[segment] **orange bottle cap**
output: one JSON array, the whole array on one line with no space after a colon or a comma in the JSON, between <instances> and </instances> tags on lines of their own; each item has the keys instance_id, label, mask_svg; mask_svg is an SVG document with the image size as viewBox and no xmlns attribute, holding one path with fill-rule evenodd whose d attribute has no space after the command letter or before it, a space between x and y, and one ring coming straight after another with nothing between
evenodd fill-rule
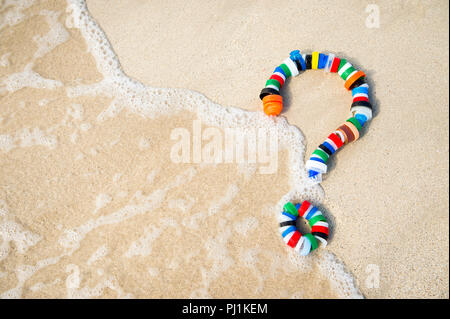
<instances>
[{"instance_id":1,"label":"orange bottle cap","mask_svg":"<svg viewBox=\"0 0 450 319\"><path fill-rule=\"evenodd\" d=\"M276 116L280 114L282 110L283 106L282 96L280 95L268 95L263 98L263 108L265 113L270 116L272 115Z\"/></svg>"}]
</instances>

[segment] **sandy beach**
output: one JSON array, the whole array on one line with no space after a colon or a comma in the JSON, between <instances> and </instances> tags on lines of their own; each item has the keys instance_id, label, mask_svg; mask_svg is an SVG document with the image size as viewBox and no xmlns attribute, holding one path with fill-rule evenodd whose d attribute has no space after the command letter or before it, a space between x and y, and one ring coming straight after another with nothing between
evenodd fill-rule
<instances>
[{"instance_id":1,"label":"sandy beach","mask_svg":"<svg viewBox=\"0 0 450 319\"><path fill-rule=\"evenodd\" d=\"M449 63L449 4L445 1L376 1L379 23L376 27L368 19L375 9L369 1L288 1L274 2L210 1L123 1L87 0L87 12L82 1L2 1L0 12L0 297L5 298L437 298L449 298ZM366 72L375 117L364 127L361 138L335 154L321 187L308 181L303 163L328 134L347 118L352 98L338 76L312 70L290 80L283 90L286 107L279 120L267 119L258 94L272 71L292 50L333 52ZM230 126L248 131L253 127L279 133L276 174L259 174L259 165L239 164L174 163L171 159L171 134L176 127L190 130L199 118L205 127L225 128ZM305 258L294 254L280 239L276 217L283 202L307 199L318 205L331 224L330 243Z\"/></svg>"}]
</instances>

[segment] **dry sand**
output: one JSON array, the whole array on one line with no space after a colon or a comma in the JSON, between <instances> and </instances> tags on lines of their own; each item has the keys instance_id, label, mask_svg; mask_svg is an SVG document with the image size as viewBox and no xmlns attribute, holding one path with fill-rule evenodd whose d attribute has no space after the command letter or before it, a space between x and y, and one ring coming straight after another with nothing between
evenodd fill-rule
<instances>
[{"instance_id":1,"label":"dry sand","mask_svg":"<svg viewBox=\"0 0 450 319\"><path fill-rule=\"evenodd\" d=\"M365 28L365 3L358 1L278 4L276 9L271 2L255 4L229 1L225 4L178 1L145 3L141 1L88 1L89 9L108 37L127 75L152 87L180 87L199 91L217 103L260 112L259 90L275 65L294 48L330 51L347 58L367 72L377 114L360 140L339 152L323 185L326 196L319 203L333 223L333 237L327 248L300 262L280 243L274 207L290 186L286 152L281 150L277 175L261 175L237 165L172 164L166 159L171 147L166 141L173 127L191 127L194 113L146 118L129 107L101 122L98 118L114 98L114 94L66 94L72 87L100 83L103 77L79 30L66 27L65 1L46 1L23 11L24 21L0 29L0 72L0 83L12 73L23 72L31 62L33 69L24 75L43 87L0 86L2 152L0 158L0 293L5 297L268 297L296 298L339 297L353 294L336 283L335 273L319 270L333 252L354 276L359 289L367 297L415 298L448 297L448 190L448 2L379 2L381 23L378 29ZM308 156L320 141L346 117L351 99L338 77L311 71L289 82L287 88L288 110L283 114L305 134ZM38 36L57 29L51 14L43 9L61 13L56 19L64 28L50 42L58 45L39 56ZM374 268L380 270L379 287L370 287ZM170 103L188 103L175 92ZM311 188L304 197L321 198Z\"/></svg>"}]
</instances>

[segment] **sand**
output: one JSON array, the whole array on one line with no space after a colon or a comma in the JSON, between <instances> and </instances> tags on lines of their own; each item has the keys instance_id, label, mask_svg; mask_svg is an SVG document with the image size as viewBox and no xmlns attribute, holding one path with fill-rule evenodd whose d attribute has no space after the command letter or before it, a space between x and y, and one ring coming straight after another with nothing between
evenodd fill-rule
<instances>
[{"instance_id":1,"label":"sand","mask_svg":"<svg viewBox=\"0 0 450 319\"><path fill-rule=\"evenodd\" d=\"M174 164L167 159L171 144L166 143L173 127L191 127L195 114L186 111L176 115L161 115L151 118L128 105L109 118L98 120L116 96L105 89L99 94L68 94L73 87L101 83L105 72L88 49L80 30L66 26L65 1L46 1L24 10L24 21L0 29L1 79L27 69L26 78L34 77L34 87L0 87L1 135L10 137L0 153L0 238L0 293L2 297L37 298L54 297L171 297L324 298L364 296L368 298L448 298L448 184L448 2L379 2L380 28L366 28L366 4L358 1L299 3L290 2L274 8L272 3L244 4L232 1L222 4L187 1L157 2L121 1L112 5L106 1L88 1L89 10L107 35L126 74L150 87L183 88L198 91L218 104L261 113L258 94L268 74L294 48L331 51L345 57L368 74L376 113L360 140L338 152L322 185L325 197L311 185L301 197L317 202L332 223L332 239L327 247L302 260L281 244L275 216L278 202L293 187L285 149L280 151L278 172L274 175L257 174L250 168L237 165ZM311 71L289 82L286 94L288 107L283 115L304 133L307 156L346 116L351 100L338 77ZM60 32L51 49L33 58L40 49L33 37L56 29L50 14L42 9L59 12ZM187 90L161 92L170 96L168 106L193 103ZM356 282L347 281L341 276L351 274Z\"/></svg>"}]
</instances>

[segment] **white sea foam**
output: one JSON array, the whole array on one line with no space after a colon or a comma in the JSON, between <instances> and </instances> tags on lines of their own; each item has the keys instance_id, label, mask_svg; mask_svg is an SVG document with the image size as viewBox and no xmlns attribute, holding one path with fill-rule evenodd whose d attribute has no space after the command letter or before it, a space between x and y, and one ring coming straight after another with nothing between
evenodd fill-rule
<instances>
[{"instance_id":1,"label":"white sea foam","mask_svg":"<svg viewBox=\"0 0 450 319\"><path fill-rule=\"evenodd\" d=\"M165 89L148 87L126 76L121 68L117 57L103 32L90 15L83 0L68 0L66 27L79 29L86 42L89 52L93 55L97 68L104 78L101 82L85 85L77 85L66 89L67 97L102 95L111 98L111 103L97 115L97 121L101 122L117 115L124 109L149 118L179 113L185 111L196 113L204 125L247 130L261 128L267 132L277 131L279 150L287 150L289 155L290 189L270 211L277 213L285 202L307 199L319 203L323 197L322 189L308 180L304 166L304 139L299 129L289 124L284 117L270 118L259 112L251 112L214 103L201 94L187 89ZM135 193L128 204L112 213L100 216L72 229L65 230L58 243L65 249L64 255L39 261L35 266L22 265L17 268L18 285L5 293L0 297L20 297L23 285L37 270L57 262L63 257L76 251L87 234L100 226L119 223L137 215L151 212L161 206L169 190L191 180L197 173L195 169L188 169L166 185L146 196L139 192ZM212 263L212 269L202 269L202 287L192 293L192 297L208 297L208 284L233 265L233 260L228 253L226 242L238 232L244 234L258 225L258 215L228 226L223 219L219 220L219 227L223 230L214 237L205 238L203 245L207 252L207 257ZM281 265L281 257L274 255L269 269L275 274L282 266L285 271L295 271L301 268L312 269L311 263L317 262L323 274L328 277L342 297L361 297L352 277L332 254L324 250L311 258L301 258L289 250L291 266ZM0 93L7 92L11 93L26 87L46 89L55 89L63 85L61 81L45 78L33 71L33 60L22 71L0 79ZM36 128L31 131L27 129L11 134L0 135L0 149L7 152L18 146L44 145L50 148L56 147L57 139ZM69 34L58 21L58 14L50 11L41 11L50 27L50 32L33 40L39 45L33 59L41 57L68 39ZM192 212L181 220L182 224L191 229L197 229L201 220L206 214L213 215L231 203L239 192L238 186L233 184L217 199L207 212ZM132 243L124 256L149 255L152 250L152 241L160 235L163 229L174 225L173 221L167 220L156 228L149 228L143 236ZM100 296L105 288L115 290L120 297L130 296L122 291L114 277L108 277L94 287L72 288L67 292L69 297L89 297ZM33 1L25 1L7 10L6 17L0 27L17 24L25 18L23 10L32 5ZM38 238L23 235L24 230L17 228L10 240L16 240L22 252L38 242ZM253 267L258 257L258 250L241 250L240 257L247 267ZM67 114L75 121L83 121L83 106L72 105ZM184 199L169 202L169 207L190 211L192 204ZM238 170L250 179L257 169L251 165L241 165ZM98 197L95 202L95 213L110 202L112 198ZM88 260L89 265L108 253L101 246ZM144 150L151 146L150 140L137 139L139 149ZM82 131L88 131L92 124L86 122L79 125ZM152 184L157 173L153 170L146 179ZM1 56L2 65L8 65L8 56ZM75 131L71 137L71 142L76 143L78 135ZM149 274L155 276L159 271L149 267ZM14 2L4 0L2 9ZM115 176L114 183L120 182L120 176ZM171 267L176 267L178 262L172 261ZM7 214L0 208L0 216ZM7 251L6 246L0 249ZM78 280L75 273L73 279Z\"/></svg>"},{"instance_id":2,"label":"white sea foam","mask_svg":"<svg viewBox=\"0 0 450 319\"><path fill-rule=\"evenodd\" d=\"M61 81L44 78L33 70L35 60L42 57L59 45L65 42L69 39L69 34L62 24L58 22L59 13L47 10L42 10L39 14L45 17L50 29L48 33L41 36L37 35L33 37L33 41L37 44L37 48L31 60L25 67L23 71L11 74L4 78L0 78L0 93L8 92L13 93L23 88L54 89L63 85ZM22 21L25 17L22 11L32 5L35 1L23 1L16 3L13 1L6 1L3 7L8 8L6 14L1 15L5 22L0 25L0 30L5 24L14 25ZM8 54L1 56L0 65L5 66L9 65Z\"/></svg>"},{"instance_id":3,"label":"white sea foam","mask_svg":"<svg viewBox=\"0 0 450 319\"><path fill-rule=\"evenodd\" d=\"M93 264L107 255L109 250L108 251L108 247L106 245L102 245L91 255L92 256L88 259L87 264L89 266Z\"/></svg>"},{"instance_id":4,"label":"white sea foam","mask_svg":"<svg viewBox=\"0 0 450 319\"><path fill-rule=\"evenodd\" d=\"M67 109L67 114L75 120L77 120L79 121L83 119L84 109L82 105L74 103L69 107Z\"/></svg>"},{"instance_id":5,"label":"white sea foam","mask_svg":"<svg viewBox=\"0 0 450 319\"><path fill-rule=\"evenodd\" d=\"M97 196L95 202L95 210L92 212L95 214L102 208L109 204L112 200L113 199L110 195L102 193Z\"/></svg>"},{"instance_id":6,"label":"white sea foam","mask_svg":"<svg viewBox=\"0 0 450 319\"><path fill-rule=\"evenodd\" d=\"M153 170L147 175L147 179L146 177L148 183L152 184L154 181L158 173L158 170Z\"/></svg>"},{"instance_id":7,"label":"white sea foam","mask_svg":"<svg viewBox=\"0 0 450 319\"><path fill-rule=\"evenodd\" d=\"M168 203L168 207L175 210L180 211L184 214L185 214L189 213L192 206L194 205L195 201L191 198L185 199L181 198L177 198L177 199L170 200Z\"/></svg>"},{"instance_id":8,"label":"white sea foam","mask_svg":"<svg viewBox=\"0 0 450 319\"><path fill-rule=\"evenodd\" d=\"M16 221L9 212L6 202L4 200L0 200L0 236L2 239L2 243L0 247L0 261L8 256L10 249L10 242L13 242L16 249L18 253L23 254L27 252L28 248L37 244L42 238L41 236L32 232L27 229L22 225Z\"/></svg>"},{"instance_id":9,"label":"white sea foam","mask_svg":"<svg viewBox=\"0 0 450 319\"><path fill-rule=\"evenodd\" d=\"M12 74L7 77L0 80L0 93L4 92L5 93L7 92L12 93L26 87L32 88L45 89L54 89L63 85L60 81L56 80L43 78L42 76L32 70L33 64L29 62L25 67L24 71Z\"/></svg>"},{"instance_id":10,"label":"white sea foam","mask_svg":"<svg viewBox=\"0 0 450 319\"><path fill-rule=\"evenodd\" d=\"M75 144L78 138L78 134L75 130L70 136L70 141L74 144Z\"/></svg>"},{"instance_id":11,"label":"white sea foam","mask_svg":"<svg viewBox=\"0 0 450 319\"><path fill-rule=\"evenodd\" d=\"M145 235L140 238L136 241L133 242L127 251L124 256L128 258L135 256L148 256L152 251L152 243L161 235L163 231L162 227L157 228L155 227L151 227L145 230Z\"/></svg>"},{"instance_id":12,"label":"white sea foam","mask_svg":"<svg viewBox=\"0 0 450 319\"><path fill-rule=\"evenodd\" d=\"M113 276L108 276L104 278L93 287L86 286L80 288L81 276L80 271L78 265L71 264L67 266L67 271L71 273L66 280L67 293L67 297L71 299L84 299L98 297L102 296L105 289L108 288L116 292L118 298L133 298L133 295L129 293L125 293L118 283L117 279Z\"/></svg>"},{"instance_id":13,"label":"white sea foam","mask_svg":"<svg viewBox=\"0 0 450 319\"><path fill-rule=\"evenodd\" d=\"M243 235L246 236L246 234L252 230L256 229L259 223L257 218L255 217L248 217L244 219L235 223L234 226L234 230L238 233Z\"/></svg>"},{"instance_id":14,"label":"white sea foam","mask_svg":"<svg viewBox=\"0 0 450 319\"><path fill-rule=\"evenodd\" d=\"M140 138L139 139L138 146L141 151L145 150L149 148L151 144L151 141L149 139L142 137Z\"/></svg>"},{"instance_id":15,"label":"white sea foam","mask_svg":"<svg viewBox=\"0 0 450 319\"><path fill-rule=\"evenodd\" d=\"M113 177L113 182L115 183L119 182L120 179L122 175L121 173L116 173Z\"/></svg>"},{"instance_id":16,"label":"white sea foam","mask_svg":"<svg viewBox=\"0 0 450 319\"><path fill-rule=\"evenodd\" d=\"M0 67L5 67L9 66L10 62L9 63L9 58L11 54L11 52L10 52L3 54L0 58Z\"/></svg>"},{"instance_id":17,"label":"white sea foam","mask_svg":"<svg viewBox=\"0 0 450 319\"><path fill-rule=\"evenodd\" d=\"M211 282L217 278L234 264L233 258L229 254L227 244L228 239L232 236L231 226L227 225L225 219L221 219L217 222L221 231L213 236L205 238L203 245L207 253L207 259L212 262L211 268L207 270L202 268L202 277L201 288L194 290L191 294L191 298L211 298L208 292L208 288Z\"/></svg>"},{"instance_id":18,"label":"white sea foam","mask_svg":"<svg viewBox=\"0 0 450 319\"><path fill-rule=\"evenodd\" d=\"M69 34L62 24L58 20L60 15L59 13L47 10L42 10L39 14L45 17L46 21L50 27L50 31L46 34L42 36L38 35L32 38L38 47L34 54L34 59L42 57L46 54L51 51L57 46L65 42L69 39Z\"/></svg>"},{"instance_id":19,"label":"white sea foam","mask_svg":"<svg viewBox=\"0 0 450 319\"><path fill-rule=\"evenodd\" d=\"M150 267L149 269L148 267L148 272L151 277L154 277L158 275L159 273L159 269L154 267Z\"/></svg>"},{"instance_id":20,"label":"white sea foam","mask_svg":"<svg viewBox=\"0 0 450 319\"><path fill-rule=\"evenodd\" d=\"M223 207L224 206L229 205L232 201L238 194L239 193L239 189L237 185L233 184L231 184L228 188L225 194L221 197L215 200L213 205L209 208L209 212L208 210L209 215L213 215L219 212Z\"/></svg>"},{"instance_id":21,"label":"white sea foam","mask_svg":"<svg viewBox=\"0 0 450 319\"><path fill-rule=\"evenodd\" d=\"M50 149L54 149L57 144L57 138L52 135L48 135L37 127L33 128L34 129L24 128L16 132L14 135L9 135L5 134L0 136L0 150L7 152L17 147L29 147L37 145L48 147Z\"/></svg>"},{"instance_id":22,"label":"white sea foam","mask_svg":"<svg viewBox=\"0 0 450 319\"><path fill-rule=\"evenodd\" d=\"M49 283L47 283L39 282L35 284L29 288L31 291L36 292L40 291L51 286L53 286L61 282L62 281L58 278L56 278L56 279Z\"/></svg>"},{"instance_id":23,"label":"white sea foam","mask_svg":"<svg viewBox=\"0 0 450 319\"><path fill-rule=\"evenodd\" d=\"M61 256L56 256L58 257L53 257L41 260L37 262L34 266L30 265L19 265L16 269L16 275L18 282L15 287L0 294L0 299L16 299L21 297L23 288L26 281L34 275L37 271L41 269L55 264L61 260Z\"/></svg>"}]
</instances>

